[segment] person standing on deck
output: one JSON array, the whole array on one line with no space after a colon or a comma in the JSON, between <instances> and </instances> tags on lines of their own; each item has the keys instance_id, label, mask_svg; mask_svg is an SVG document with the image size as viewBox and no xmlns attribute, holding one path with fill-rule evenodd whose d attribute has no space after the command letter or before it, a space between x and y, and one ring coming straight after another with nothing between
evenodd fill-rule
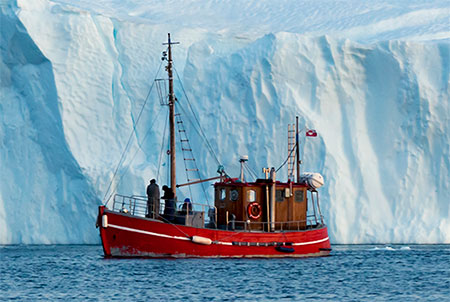
<instances>
[{"instance_id":1,"label":"person standing on deck","mask_svg":"<svg viewBox=\"0 0 450 302\"><path fill-rule=\"evenodd\" d=\"M159 216L160 200L160 191L155 179L152 179L147 187L147 198L148 196L147 205L147 213L146 217L151 218L155 218L158 214Z\"/></svg>"},{"instance_id":2,"label":"person standing on deck","mask_svg":"<svg viewBox=\"0 0 450 302\"><path fill-rule=\"evenodd\" d=\"M172 191L168 186L164 185L162 188L164 192L162 199L166 200L165 201L165 207L164 212L165 218L171 221L174 219L175 210L175 206L174 195Z\"/></svg>"}]
</instances>

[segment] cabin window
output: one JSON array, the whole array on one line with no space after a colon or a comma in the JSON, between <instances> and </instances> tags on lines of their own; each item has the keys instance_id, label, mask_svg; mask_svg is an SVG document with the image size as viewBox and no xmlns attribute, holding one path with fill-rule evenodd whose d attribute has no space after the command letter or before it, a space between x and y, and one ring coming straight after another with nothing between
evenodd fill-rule
<instances>
[{"instance_id":1,"label":"cabin window","mask_svg":"<svg viewBox=\"0 0 450 302\"><path fill-rule=\"evenodd\" d=\"M247 195L248 202L252 202L256 201L256 194L255 190L250 190L247 192L248 196Z\"/></svg>"},{"instance_id":2,"label":"cabin window","mask_svg":"<svg viewBox=\"0 0 450 302\"><path fill-rule=\"evenodd\" d=\"M226 199L226 190L225 188L221 188L219 192L219 199L222 201Z\"/></svg>"},{"instance_id":3,"label":"cabin window","mask_svg":"<svg viewBox=\"0 0 450 302\"><path fill-rule=\"evenodd\" d=\"M304 191L302 190L299 190L295 191L295 201L298 202L303 202L304 200Z\"/></svg>"},{"instance_id":4,"label":"cabin window","mask_svg":"<svg viewBox=\"0 0 450 302\"><path fill-rule=\"evenodd\" d=\"M277 202L283 202L284 200L284 191L282 190L276 190L276 198L275 198Z\"/></svg>"},{"instance_id":5,"label":"cabin window","mask_svg":"<svg viewBox=\"0 0 450 302\"><path fill-rule=\"evenodd\" d=\"M230 193L230 199L233 201L237 201L239 197L239 194L237 190L232 190Z\"/></svg>"}]
</instances>

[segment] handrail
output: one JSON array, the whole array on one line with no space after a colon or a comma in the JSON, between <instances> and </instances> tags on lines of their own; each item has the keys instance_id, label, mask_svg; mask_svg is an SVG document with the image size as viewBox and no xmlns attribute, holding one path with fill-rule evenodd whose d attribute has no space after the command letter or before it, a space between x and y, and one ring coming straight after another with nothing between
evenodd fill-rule
<instances>
[{"instance_id":1,"label":"handrail","mask_svg":"<svg viewBox=\"0 0 450 302\"><path fill-rule=\"evenodd\" d=\"M160 209L158 213L153 212L148 214L147 201L146 197L133 195L134 196L127 196L119 194L115 194L113 199L113 203L112 210L113 211L140 217L150 217L163 218L165 207L165 199L160 198ZM206 204L198 203L191 203L192 207L192 210L186 211L185 216L193 215L191 213L197 209L201 207L201 212L209 214L209 209L213 209L214 214L213 220L212 217L208 216L209 220L208 222L213 224L217 229L217 208ZM182 211L178 211L184 203L184 201L175 201L175 206L174 211L175 213L168 216L175 216L179 215Z\"/></svg>"},{"instance_id":2,"label":"handrail","mask_svg":"<svg viewBox=\"0 0 450 302\"><path fill-rule=\"evenodd\" d=\"M316 219L305 219L307 220L291 221L273 222L275 231L285 231L302 230L321 227L324 225L321 223L316 223ZM271 222L267 222L251 221L250 220L244 221L234 221L232 220L225 226L226 230L235 230L254 231L258 231L267 229ZM229 225L233 226L235 227L230 228ZM256 228L252 228L253 225Z\"/></svg>"},{"instance_id":3,"label":"handrail","mask_svg":"<svg viewBox=\"0 0 450 302\"><path fill-rule=\"evenodd\" d=\"M127 196L118 194L114 194L112 211L118 212L134 216L143 217L155 217L158 219L166 220L167 216L162 213L164 213L165 203L161 202L159 212L154 215L148 216L147 207L147 199L141 196ZM302 230L321 227L323 226L323 215L320 213L318 218L315 212L313 215L307 215L306 220L293 221L273 222L275 226L275 231L287 231ZM246 221L241 221L231 220L224 227L228 230L259 231L268 229L270 222ZM196 203L192 203L192 210L187 210L184 215L189 216L200 207L202 212L209 218L208 222L209 228L217 228L217 208L206 204ZM176 201L173 217L178 216L182 213L179 209L182 204L184 204L184 201ZM213 217L209 216L213 214Z\"/></svg>"}]
</instances>

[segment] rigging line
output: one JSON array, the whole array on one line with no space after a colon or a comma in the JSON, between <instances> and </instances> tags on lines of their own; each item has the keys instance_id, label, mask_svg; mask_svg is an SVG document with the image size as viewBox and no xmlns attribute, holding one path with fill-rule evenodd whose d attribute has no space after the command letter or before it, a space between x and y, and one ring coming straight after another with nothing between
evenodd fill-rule
<instances>
[{"instance_id":1,"label":"rigging line","mask_svg":"<svg viewBox=\"0 0 450 302\"><path fill-rule=\"evenodd\" d=\"M217 164L220 165L220 163L217 158L215 154L213 149L204 135L203 137L201 133L196 127L196 126L189 117L187 110L184 107L179 101L177 101L179 106L177 107L181 108L181 110L185 116L192 126L193 129L199 136L203 141L205 144L210 154L212 154L215 158Z\"/></svg>"},{"instance_id":2,"label":"rigging line","mask_svg":"<svg viewBox=\"0 0 450 302\"><path fill-rule=\"evenodd\" d=\"M217 157L206 136L204 133L200 123L193 109L185 90L179 75L175 66L173 66L179 82L183 92L193 115L205 140L213 155L218 165L220 165L220 162Z\"/></svg>"},{"instance_id":3,"label":"rigging line","mask_svg":"<svg viewBox=\"0 0 450 302\"><path fill-rule=\"evenodd\" d=\"M132 157L129 163L129 164L123 173L122 172L115 187L113 187L112 193L117 188L118 184L120 184L122 177L127 173L129 168L131 164L134 160L139 150L141 150L142 149L138 147ZM150 127L147 131L141 143L142 144L143 144L151 131L157 120L162 110L162 108L160 108L156 116L156 117Z\"/></svg>"},{"instance_id":4,"label":"rigging line","mask_svg":"<svg viewBox=\"0 0 450 302\"><path fill-rule=\"evenodd\" d=\"M131 141L133 137L133 133L135 133L137 124L138 124L142 114L143 110L147 103L149 97L154 86L155 81L154 80L151 86L139 113L137 119L135 123L133 123L133 129L130 134L128 141L125 148L122 153L121 157L108 187L103 198L103 202L108 194L114 180L120 167L123 163L125 155L130 145ZM162 65L162 61L159 67L154 78L155 79L156 79L158 75Z\"/></svg>"},{"instance_id":5,"label":"rigging line","mask_svg":"<svg viewBox=\"0 0 450 302\"><path fill-rule=\"evenodd\" d=\"M167 160L168 164L165 166L167 166L166 177L167 175L166 183L169 184L170 184L171 176L171 164L170 157L170 153L166 155L169 157ZM169 139L168 137L167 142L166 150L171 150L170 145L170 137ZM176 149L176 146L175 147Z\"/></svg>"},{"instance_id":6,"label":"rigging line","mask_svg":"<svg viewBox=\"0 0 450 302\"><path fill-rule=\"evenodd\" d=\"M163 156L163 150L165 146L165 141L167 132L167 128L169 116L169 111L168 109L165 121L165 125L163 134L163 138L161 146L161 150L159 155L158 168L157 179L159 182L159 177L161 165L161 161Z\"/></svg>"},{"instance_id":7,"label":"rigging line","mask_svg":"<svg viewBox=\"0 0 450 302\"><path fill-rule=\"evenodd\" d=\"M177 225L163 217L162 215L158 214L157 215L158 217L167 223L171 225L177 229L182 233L188 238L191 238L191 236L190 236L179 228Z\"/></svg>"},{"instance_id":8,"label":"rigging line","mask_svg":"<svg viewBox=\"0 0 450 302\"><path fill-rule=\"evenodd\" d=\"M181 110L186 118L187 118L192 126L192 127L197 133L204 141L208 139L206 139L204 138L195 126L195 125L191 120L188 115L186 110L183 105L179 102L177 108L181 108ZM206 192L205 183L201 183L201 187L203 191L208 204L209 206L209 200L208 196ZM207 148L210 152L210 153L214 154L213 150L210 149L212 148ZM219 164L220 166L220 163Z\"/></svg>"},{"instance_id":9,"label":"rigging line","mask_svg":"<svg viewBox=\"0 0 450 302\"><path fill-rule=\"evenodd\" d=\"M179 133L180 133L179 138L180 139L179 144L181 150L183 155L184 161L183 159L185 170L186 178L186 182L189 182L189 179L188 164L186 160L185 150L184 150L182 141L183 137L182 138L181 133L185 134L185 138L188 144L191 153L193 158L193 154L185 128L184 129L183 123L181 117L181 115L178 110L177 113L179 114L176 118L176 122ZM193 196L191 186L188 186L190 196L193 201ZM199 169L197 167L194 161L194 165L197 170ZM200 176L199 172L197 171L198 176ZM184 132L181 132L181 130L184 130Z\"/></svg>"},{"instance_id":10,"label":"rigging line","mask_svg":"<svg viewBox=\"0 0 450 302\"><path fill-rule=\"evenodd\" d=\"M257 178L256 174L246 165L244 165L244 168L250 175L252 177L256 180Z\"/></svg>"},{"instance_id":11,"label":"rigging line","mask_svg":"<svg viewBox=\"0 0 450 302\"><path fill-rule=\"evenodd\" d=\"M276 168L276 172L277 172L286 164L292 153L295 149L297 146L297 142L291 150L288 156L281 166L277 169Z\"/></svg>"},{"instance_id":12,"label":"rigging line","mask_svg":"<svg viewBox=\"0 0 450 302\"><path fill-rule=\"evenodd\" d=\"M192 126L192 127L198 135L202 140L209 152L215 156L214 152L211 146L209 145L208 144L207 139L201 132L198 128L199 128L193 121L189 116L187 108L186 109L184 105L177 100L178 106L181 110L185 116L186 118Z\"/></svg>"},{"instance_id":13,"label":"rigging line","mask_svg":"<svg viewBox=\"0 0 450 302\"><path fill-rule=\"evenodd\" d=\"M192 127L203 140L205 140L205 137L204 139L196 128L194 124L189 118L189 116L186 111L184 107L178 102L179 105L178 108L181 108L182 112L183 112L185 117L188 119L192 126ZM209 202L208 194L207 194L205 186L205 183L201 183L200 186L203 192L205 199L207 202L208 206L210 205ZM202 178L199 171L198 174L198 176L201 180ZM211 154L211 152L213 151L209 150ZM208 147L207 145L207 149L209 149ZM219 164L220 166L220 163Z\"/></svg>"},{"instance_id":14,"label":"rigging line","mask_svg":"<svg viewBox=\"0 0 450 302\"><path fill-rule=\"evenodd\" d=\"M201 183L201 188L207 202L208 206L210 206L208 195L205 188L205 183ZM194 153L192 149L190 144L188 135L186 131L184 133L186 141L186 142L189 146L191 157L194 158ZM196 170L197 168L197 175L198 179L202 180L202 175L201 175L196 162L192 162ZM186 179L188 183L189 181L188 166L186 159L184 161L186 172ZM193 196L191 186L188 186L191 198L193 198ZM180 114L177 117L178 121L182 122L181 113L177 112ZM183 139L180 135L180 141L181 149L183 150L183 146L182 139ZM182 124L183 123L178 123L178 128L180 129ZM188 118L184 110L182 110L184 114L185 117ZM179 108L183 109L183 107L181 106L177 106L177 110ZM184 157L185 152L189 152L188 151L182 151ZM183 125L183 129L186 130L184 127Z\"/></svg>"},{"instance_id":15,"label":"rigging line","mask_svg":"<svg viewBox=\"0 0 450 302\"><path fill-rule=\"evenodd\" d=\"M248 162L246 165L250 172L251 173L252 173L255 178L256 180L257 178L257 174L253 168L249 165L248 166Z\"/></svg>"}]
</instances>

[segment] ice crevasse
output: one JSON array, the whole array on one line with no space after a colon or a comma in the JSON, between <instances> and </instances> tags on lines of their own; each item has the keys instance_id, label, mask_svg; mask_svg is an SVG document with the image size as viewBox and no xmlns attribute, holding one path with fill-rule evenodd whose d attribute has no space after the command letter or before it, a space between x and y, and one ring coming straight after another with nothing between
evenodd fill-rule
<instances>
[{"instance_id":1,"label":"ice crevasse","mask_svg":"<svg viewBox=\"0 0 450 302\"><path fill-rule=\"evenodd\" d=\"M131 131L135 127L129 155L118 171L121 181L113 184L119 192L145 195L145 184L160 171L159 184L166 181L164 169L159 169L160 144L163 139L165 112L156 97L150 97L138 125L136 121L161 62L161 52L169 31L180 44L174 50L176 71L217 156L231 176L239 173L239 155L249 154L249 165L259 172L262 167L279 166L287 155L287 124L299 116L301 126L317 130L318 137L302 140L303 171L321 172L326 184L320 189L322 210L333 243L450 243L450 110L449 105L450 43L445 31L436 33L424 25L425 31L420 38L409 36L406 26L380 32L367 31L371 41L362 41L364 27L321 29L319 25L313 33L275 22L258 29L250 20L247 34L238 34L233 24L226 28L206 28L207 21L194 23L195 10L181 12L180 23L151 14L135 3L135 12L124 15L117 10L94 7L82 1L5 1L1 3L0 60L0 244L99 243L95 225L97 208L102 202ZM192 136L191 141L203 177L212 177L218 167L213 157L196 146L204 146L203 140ZM366 22L375 22L374 31L386 25L388 21L373 20L368 16ZM188 104L179 84L175 90L181 104ZM435 21L448 7L431 8ZM280 169L279 178L286 178L286 169ZM133 2L122 2L129 9Z\"/></svg>"}]
</instances>

